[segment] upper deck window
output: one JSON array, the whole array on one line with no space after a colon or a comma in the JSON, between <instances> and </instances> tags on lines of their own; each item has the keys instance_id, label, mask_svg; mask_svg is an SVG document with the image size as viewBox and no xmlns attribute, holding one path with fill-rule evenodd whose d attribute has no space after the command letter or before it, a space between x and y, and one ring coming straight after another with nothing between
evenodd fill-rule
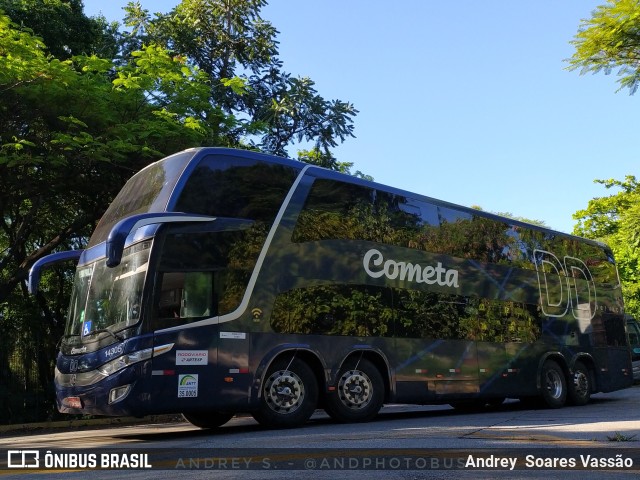
<instances>
[{"instance_id":1,"label":"upper deck window","mask_svg":"<svg viewBox=\"0 0 640 480\"><path fill-rule=\"evenodd\" d=\"M192 173L183 190L175 207L176 211L209 215L219 217L244 218L271 225L298 173L298 169L276 163L268 163L249 158L217 155L209 155L204 158Z\"/></svg>"},{"instance_id":2,"label":"upper deck window","mask_svg":"<svg viewBox=\"0 0 640 480\"><path fill-rule=\"evenodd\" d=\"M312 186L292 235L292 242L299 243L327 240L346 240L367 241L415 249L488 263L507 265L523 269L535 270L537 261L533 251L540 250L554 252L562 262L565 256L578 258L587 265L597 283L617 285L617 276L613 260L604 249L589 243L552 232L510 223L507 219L494 218L467 209L450 207L420 199L355 184L325 179L316 179Z\"/></svg>"}]
</instances>

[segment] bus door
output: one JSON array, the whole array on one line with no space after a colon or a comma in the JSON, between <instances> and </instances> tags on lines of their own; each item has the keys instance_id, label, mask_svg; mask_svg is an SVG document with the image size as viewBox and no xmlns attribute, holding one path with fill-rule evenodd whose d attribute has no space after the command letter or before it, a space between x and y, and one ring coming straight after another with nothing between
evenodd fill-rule
<instances>
[{"instance_id":1,"label":"bus door","mask_svg":"<svg viewBox=\"0 0 640 480\"><path fill-rule=\"evenodd\" d=\"M217 326L213 321L216 313L213 308L214 272L190 271L162 271L158 273L155 298L153 326L154 334L154 356L152 360L153 405L166 404L168 409L177 402L190 406L201 404L213 393L209 391L215 377L213 370L217 364Z\"/></svg>"},{"instance_id":2,"label":"bus door","mask_svg":"<svg viewBox=\"0 0 640 480\"><path fill-rule=\"evenodd\" d=\"M159 272L159 290L157 305L157 319L155 323L154 344L159 349L170 346L172 351L154 357L152 374L154 386L153 390L160 403L164 401L184 406L185 411L192 408L227 408L234 405L246 405L250 380L248 373L249 343L246 332L235 332L219 323L220 298L227 282L223 268L213 271Z\"/></svg>"}]
</instances>

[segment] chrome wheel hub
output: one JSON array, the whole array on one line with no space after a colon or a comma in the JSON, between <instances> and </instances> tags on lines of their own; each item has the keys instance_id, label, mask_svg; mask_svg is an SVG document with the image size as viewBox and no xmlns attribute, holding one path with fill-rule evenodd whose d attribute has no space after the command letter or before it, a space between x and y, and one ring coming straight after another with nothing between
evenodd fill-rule
<instances>
[{"instance_id":1,"label":"chrome wheel hub","mask_svg":"<svg viewBox=\"0 0 640 480\"><path fill-rule=\"evenodd\" d=\"M373 388L372 383L368 376L363 372L356 370L349 370L342 375L338 384L338 394L343 404L348 407L354 409L360 409L368 405L372 398Z\"/></svg>"},{"instance_id":2,"label":"chrome wheel hub","mask_svg":"<svg viewBox=\"0 0 640 480\"><path fill-rule=\"evenodd\" d=\"M296 410L303 402L305 395L304 385L301 379L292 371L281 370L275 372L268 377L264 389L266 402L272 410L278 413L290 413Z\"/></svg>"}]
</instances>

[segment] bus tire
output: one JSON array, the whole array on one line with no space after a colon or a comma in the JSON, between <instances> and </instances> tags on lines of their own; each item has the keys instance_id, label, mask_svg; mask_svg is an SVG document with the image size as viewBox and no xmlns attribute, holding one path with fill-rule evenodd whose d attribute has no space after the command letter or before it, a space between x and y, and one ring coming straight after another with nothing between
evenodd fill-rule
<instances>
[{"instance_id":1,"label":"bus tire","mask_svg":"<svg viewBox=\"0 0 640 480\"><path fill-rule=\"evenodd\" d=\"M572 405L581 406L587 404L589 401L592 388L591 375L589 370L584 363L580 361L576 361L574 365L572 378L568 386L568 393L569 401Z\"/></svg>"},{"instance_id":2,"label":"bus tire","mask_svg":"<svg viewBox=\"0 0 640 480\"><path fill-rule=\"evenodd\" d=\"M263 382L262 393L258 410L252 413L253 417L263 426L271 428L289 428L301 425L307 421L315 410L318 398L318 385L316 377L310 367L303 361L297 358L292 361L288 358L282 358L277 360L271 365Z\"/></svg>"},{"instance_id":3,"label":"bus tire","mask_svg":"<svg viewBox=\"0 0 640 480\"><path fill-rule=\"evenodd\" d=\"M567 384L563 370L557 362L552 360L546 360L542 366L541 379L541 396L547 407L554 408L561 408L565 404L567 397Z\"/></svg>"},{"instance_id":4,"label":"bus tire","mask_svg":"<svg viewBox=\"0 0 640 480\"><path fill-rule=\"evenodd\" d=\"M228 422L234 415L233 413L229 413L213 411L208 412L188 413L182 414L185 419L195 426L202 428L209 429L216 428Z\"/></svg>"},{"instance_id":5,"label":"bus tire","mask_svg":"<svg viewBox=\"0 0 640 480\"><path fill-rule=\"evenodd\" d=\"M358 362L350 361L340 369L337 382L336 389L327 395L325 409L328 414L335 420L346 423L353 422L362 422L370 420L376 416L384 402L384 381L378 369L369 361L361 358Z\"/></svg>"}]
</instances>

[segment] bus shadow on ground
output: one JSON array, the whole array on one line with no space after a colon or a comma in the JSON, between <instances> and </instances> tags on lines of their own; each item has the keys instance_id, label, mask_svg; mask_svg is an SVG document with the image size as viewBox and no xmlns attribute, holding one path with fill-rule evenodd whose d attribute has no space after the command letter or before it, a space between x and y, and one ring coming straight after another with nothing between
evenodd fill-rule
<instances>
[{"instance_id":1,"label":"bus shadow on ground","mask_svg":"<svg viewBox=\"0 0 640 480\"><path fill-rule=\"evenodd\" d=\"M530 412L534 413L545 412L551 414L562 411L564 416L571 418L570 424L587 424L595 421L589 416L583 417L578 413L590 407L598 407L604 405L610 405L607 409L618 404L622 403L621 399L609 397L593 397L588 405L579 407L573 406L567 406L562 409L550 409L537 402L512 400L508 399L501 405L461 410L445 405L418 406L414 405L393 405L384 407L376 418L367 423L371 424L417 419L441 419L466 416L469 420L469 426L485 427L487 415L509 412ZM244 414L234 418L227 424L215 429L196 429L184 422L185 430L136 432L115 434L114 438L131 440L148 441L166 441L190 438L223 436L228 435L240 435L249 433L266 432L313 430L332 425L345 425L335 421L322 410L318 410L306 424L296 428L280 430L261 427L250 415ZM631 421L640 419L640 413L637 418L626 418ZM628 416L633 413L627 412Z\"/></svg>"}]
</instances>

